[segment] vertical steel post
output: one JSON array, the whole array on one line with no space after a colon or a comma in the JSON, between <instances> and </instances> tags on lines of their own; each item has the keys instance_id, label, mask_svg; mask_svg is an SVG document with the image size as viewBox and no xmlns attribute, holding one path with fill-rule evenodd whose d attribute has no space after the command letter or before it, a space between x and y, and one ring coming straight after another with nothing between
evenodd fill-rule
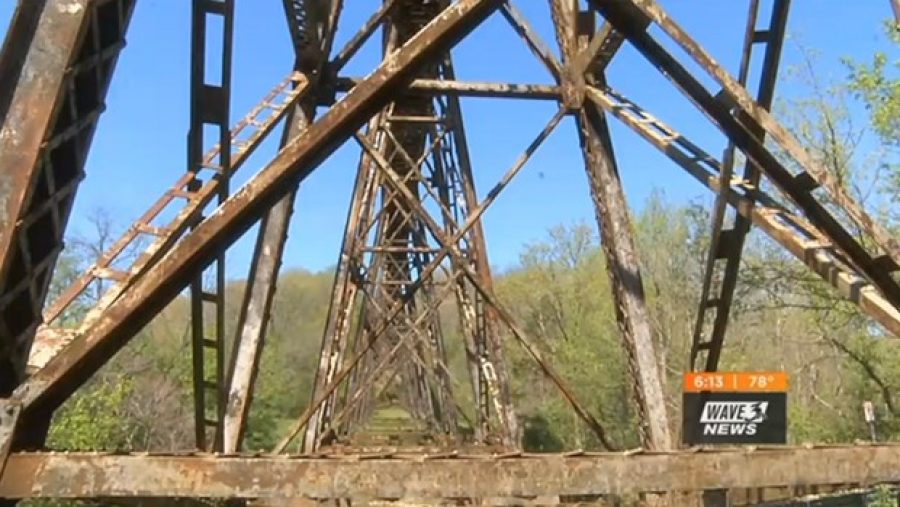
<instances>
[{"instance_id":1,"label":"vertical steel post","mask_svg":"<svg viewBox=\"0 0 900 507\"><path fill-rule=\"evenodd\" d=\"M616 317L633 378L643 444L654 450L666 450L672 447L668 413L665 403L664 377L660 369L643 286L633 228L613 155L608 129L602 112L592 103L586 102L578 117L579 131L582 137L584 156L601 236L601 245L606 257L606 266L616 305Z\"/></svg>"},{"instance_id":2,"label":"vertical steel post","mask_svg":"<svg viewBox=\"0 0 900 507\"><path fill-rule=\"evenodd\" d=\"M239 451L243 440L256 378L268 327L271 309L275 293L277 277L281 264L296 195L296 189L280 200L260 222L260 229L252 258L250 270L236 330L234 345L231 352L232 358L227 379L226 407L223 422L223 451L230 453ZM298 106L288 117L282 146L305 129L311 119L311 113Z\"/></svg>"},{"instance_id":3,"label":"vertical steel post","mask_svg":"<svg viewBox=\"0 0 900 507\"><path fill-rule=\"evenodd\" d=\"M245 432L256 378L276 289L278 272L280 268L297 190L296 189L277 202L261 221L237 326L227 378L226 408L223 423L223 448L225 452L239 452ZM285 16L294 46L297 70L305 73L313 90L312 97L304 101L289 113L281 142L282 148L304 131L314 117L319 82L325 70L342 4L341 0L319 0L304 2L296 0L284 0Z\"/></svg>"},{"instance_id":4,"label":"vertical steel post","mask_svg":"<svg viewBox=\"0 0 900 507\"><path fill-rule=\"evenodd\" d=\"M732 222L731 228L726 228L725 219L730 210L726 206L725 193L719 193L713 208L711 239L690 353L690 364L692 369L700 369L700 352L706 351L705 369L712 372L717 369L727 327L744 245L752 221L731 208ZM774 99L774 92L790 4L790 0L774 0L771 17L767 28L761 31L756 28L757 20L760 10L761 0L751 0L738 78L740 84L746 87L754 48L764 44L764 54L757 90L756 100L762 108L770 109ZM737 147L730 141L724 153L721 179L723 188L730 186ZM748 159L744 165L743 179L755 186L760 182L761 172L757 165ZM765 131L758 125L749 125L748 130L761 142L765 137ZM711 329L707 322L710 310L714 310Z\"/></svg>"},{"instance_id":5,"label":"vertical steel post","mask_svg":"<svg viewBox=\"0 0 900 507\"><path fill-rule=\"evenodd\" d=\"M230 173L232 145L229 128L232 46L234 0L192 0L191 73L191 122L188 137L188 165L196 173L204 166L203 154L207 141L206 126L215 127L220 149L213 165L220 182L216 204L222 204L229 196L228 177ZM217 253L210 272L203 272L191 282L191 323L195 417L195 439L198 448L208 450L222 450L222 424L226 404L224 379L225 375L225 249ZM214 66L208 65L207 42L212 19L218 17L222 33L212 35L221 41L220 52ZM199 179L195 179L194 190L200 190ZM210 81L209 72L219 74ZM212 358L207 357L207 351L212 352ZM207 321L211 313L212 325ZM207 274L213 275L205 280Z\"/></svg>"},{"instance_id":6,"label":"vertical steel post","mask_svg":"<svg viewBox=\"0 0 900 507\"><path fill-rule=\"evenodd\" d=\"M639 428L643 445L654 450L670 450L672 443L668 412L665 402L664 376L660 371L643 285L633 228L612 147L612 143L604 114L593 102L584 100L585 84L604 84L603 65L596 66L586 75L579 75L580 69L574 68L576 59L575 49L583 50L588 47L588 36L593 34L593 26L583 20L594 20L590 11L580 16L583 21L578 32L577 3L570 0L553 0L558 39L564 51L566 70L563 75L564 100L570 108L576 112L576 120L601 239L601 246L606 258L606 267L616 306L616 318L633 380L633 384L640 424Z\"/></svg>"}]
</instances>

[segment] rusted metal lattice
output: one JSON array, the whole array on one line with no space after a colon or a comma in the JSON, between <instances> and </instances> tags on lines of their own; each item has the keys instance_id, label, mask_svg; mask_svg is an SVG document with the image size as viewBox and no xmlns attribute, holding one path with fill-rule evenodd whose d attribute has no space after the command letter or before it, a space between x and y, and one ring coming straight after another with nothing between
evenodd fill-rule
<instances>
[{"instance_id":1,"label":"rusted metal lattice","mask_svg":"<svg viewBox=\"0 0 900 507\"><path fill-rule=\"evenodd\" d=\"M823 487L900 481L900 449L891 445L680 451L675 448L628 209L607 123L618 120L716 194L708 255L690 355L694 369L716 370L723 348L745 237L755 225L892 334L900 336L900 246L770 114L790 0L751 0L738 78L732 77L653 0L548 0L558 48L549 47L511 0L385 0L341 49L334 46L341 13L360 5L339 0L283 0L294 53L289 76L229 130L233 0L193 0L190 156L185 174L55 301L46 302L48 287L85 161L135 2L124 0L37 0L19 2L0 61L0 498L223 497L242 499L520 499L565 501L625 494L669 494L728 490L737 504L737 489ZM633 383L643 451L619 453L606 431L495 295L481 218L556 127L569 118L574 122L596 212L620 333ZM240 455L295 198L303 180L348 139L360 145L361 153L310 402L272 455ZM191 288L196 444L203 453L145 455L42 452L52 413L186 287ZM504 342L520 345L609 452L535 455L521 453L521 429L512 400ZM557 108L513 165L482 195L476 191L460 97L541 100ZM624 43L631 44L730 140L720 161L607 84L606 68ZM491 15L503 17L547 71L552 84L460 81L456 76L450 49ZM380 392L392 389L409 414L422 424L422 439L401 450L359 443ZM256 223L260 225L232 348L225 337L224 266L226 249ZM469 379L452 378L439 308L448 300L456 307ZM279 153L241 188L231 192L229 180L280 122L284 124ZM344 74L344 66L379 29L383 36L383 61L363 79ZM205 82L207 16L222 17L221 80ZM71 308L85 291L100 284L103 294L82 319L71 319ZM694 76L654 33L670 38L705 75ZM749 83L754 52L762 51L758 84ZM465 389L475 402L471 416L459 407L458 398ZM863 243L847 230L847 219L872 240ZM142 254L124 264L120 256L137 244ZM204 124L219 127L217 140L203 139ZM742 172L735 171L737 153L746 159ZM775 150L794 161L789 168Z\"/></svg>"}]
</instances>

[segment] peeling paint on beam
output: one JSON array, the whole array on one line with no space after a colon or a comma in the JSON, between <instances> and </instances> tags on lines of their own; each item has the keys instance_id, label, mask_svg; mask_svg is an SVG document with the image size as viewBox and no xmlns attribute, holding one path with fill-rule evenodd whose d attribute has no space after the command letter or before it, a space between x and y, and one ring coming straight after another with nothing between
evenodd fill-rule
<instances>
[{"instance_id":1,"label":"peeling paint on beam","mask_svg":"<svg viewBox=\"0 0 900 507\"><path fill-rule=\"evenodd\" d=\"M811 485L870 484L900 481L900 445L874 445L870 446L789 447L760 450L738 449L657 453L603 453L576 455L532 455L509 457L480 456L425 459L425 455L367 459L358 455L344 458L316 458L283 456L255 457L197 455L179 456L78 454L11 454L7 472L0 481L0 497L14 498L37 497L78 498L140 496L144 497L319 498L478 498L504 496L589 495Z\"/></svg>"},{"instance_id":2,"label":"peeling paint on beam","mask_svg":"<svg viewBox=\"0 0 900 507\"><path fill-rule=\"evenodd\" d=\"M433 79L415 79L409 86L409 92L434 95L443 94L466 97L501 98L513 98L547 100L559 100L562 90L556 85L489 82L481 82ZM339 77L336 86L337 91L344 92L349 91L364 78L348 77Z\"/></svg>"}]
</instances>

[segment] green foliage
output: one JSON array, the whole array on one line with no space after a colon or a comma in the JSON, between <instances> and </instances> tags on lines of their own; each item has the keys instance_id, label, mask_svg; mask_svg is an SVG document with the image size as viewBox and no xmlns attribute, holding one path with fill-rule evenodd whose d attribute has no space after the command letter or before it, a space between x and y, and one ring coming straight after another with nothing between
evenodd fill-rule
<instances>
[{"instance_id":1,"label":"green foliage","mask_svg":"<svg viewBox=\"0 0 900 507\"><path fill-rule=\"evenodd\" d=\"M898 494L894 489L887 485L879 485L874 491L868 504L871 507L898 507Z\"/></svg>"},{"instance_id":2,"label":"green foliage","mask_svg":"<svg viewBox=\"0 0 900 507\"><path fill-rule=\"evenodd\" d=\"M563 441L557 436L551 423L543 416L539 414L524 417L522 423L524 427L523 442L522 444L525 450L531 452L557 452L563 450L565 446Z\"/></svg>"},{"instance_id":3,"label":"green foliage","mask_svg":"<svg viewBox=\"0 0 900 507\"><path fill-rule=\"evenodd\" d=\"M121 377L114 379L102 379L70 400L56 415L48 439L48 445L56 449L75 450L110 450L131 448L136 435L123 423L123 402L132 390L133 386L131 379Z\"/></svg>"},{"instance_id":4,"label":"green foliage","mask_svg":"<svg viewBox=\"0 0 900 507\"><path fill-rule=\"evenodd\" d=\"M550 231L548 240L530 244L521 257L521 268L506 274L496 283L499 296L509 308L514 308L517 320L538 343L542 353L559 371L578 398L583 401L608 429L612 437L620 441L635 440L634 426L630 424L630 406L621 403L622 394L628 391L624 360L617 337L617 331L603 259L591 228L583 223L569 227L556 227ZM517 407L525 419L529 445L554 448L561 443L568 447L596 448L599 444L562 398L557 389L537 368L534 361L511 343L509 353Z\"/></svg>"},{"instance_id":5,"label":"green foliage","mask_svg":"<svg viewBox=\"0 0 900 507\"><path fill-rule=\"evenodd\" d=\"M850 69L850 88L863 100L870 115L870 123L872 128L880 137L886 147L893 150L896 158L896 150L900 148L900 58L896 58L896 50L892 59L886 52L876 52L870 63L861 63L847 59L846 63ZM883 166L887 173L887 188L893 195L895 203L900 199L900 167L895 158L883 161ZM900 46L900 24L892 22L885 22L885 29L892 45L896 48Z\"/></svg>"},{"instance_id":6,"label":"green foliage","mask_svg":"<svg viewBox=\"0 0 900 507\"><path fill-rule=\"evenodd\" d=\"M900 144L900 78L898 74L900 70L900 58L890 58L887 53L879 51L873 57L871 63L858 63L846 60L851 69L851 87L864 101L871 115L871 124L874 130L881 136L885 143L896 145ZM886 22L885 29L892 44L900 46L900 25L893 22Z\"/></svg>"}]
</instances>

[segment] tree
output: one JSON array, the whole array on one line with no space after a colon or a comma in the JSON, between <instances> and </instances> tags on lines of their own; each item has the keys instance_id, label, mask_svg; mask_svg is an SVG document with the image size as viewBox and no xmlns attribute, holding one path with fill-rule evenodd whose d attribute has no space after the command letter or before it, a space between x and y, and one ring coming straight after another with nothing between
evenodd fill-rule
<instances>
[{"instance_id":1,"label":"tree","mask_svg":"<svg viewBox=\"0 0 900 507\"><path fill-rule=\"evenodd\" d=\"M871 63L861 63L848 59L844 60L850 69L850 87L864 102L870 115L870 121L873 129L880 137L886 148L892 151L894 159L884 164L889 176L886 188L892 195L894 203L900 201L900 168L896 160L897 151L900 147L900 59L895 56L892 61L886 52L880 51L873 56ZM892 47L900 46L900 22L888 21L885 24L885 31Z\"/></svg>"}]
</instances>

